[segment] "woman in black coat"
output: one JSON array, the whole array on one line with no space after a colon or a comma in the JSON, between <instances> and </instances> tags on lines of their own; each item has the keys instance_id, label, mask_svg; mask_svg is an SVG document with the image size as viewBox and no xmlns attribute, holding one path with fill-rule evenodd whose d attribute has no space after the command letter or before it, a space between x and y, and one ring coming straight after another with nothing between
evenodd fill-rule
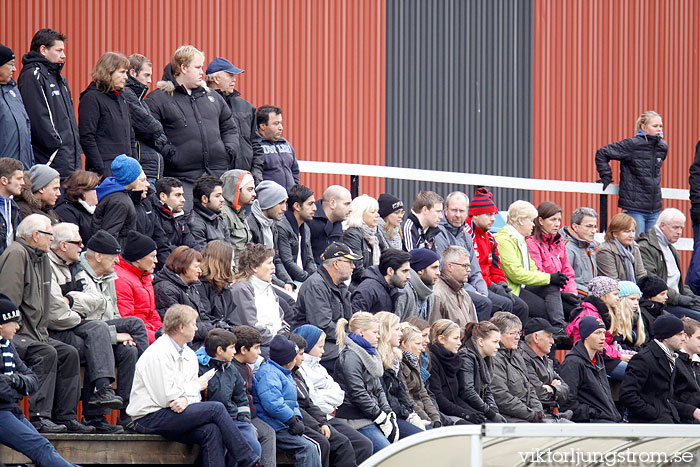
<instances>
[{"instance_id":1,"label":"woman in black coat","mask_svg":"<svg viewBox=\"0 0 700 467\"><path fill-rule=\"evenodd\" d=\"M200 280L196 284L201 304L200 315L206 321L211 322L213 326L232 330L235 325L235 304L231 287L234 275L233 269L235 264L233 260L234 250L231 244L220 240L215 240L208 243L203 252Z\"/></svg>"},{"instance_id":2,"label":"woman in black coat","mask_svg":"<svg viewBox=\"0 0 700 467\"><path fill-rule=\"evenodd\" d=\"M126 84L129 61L124 55L113 52L107 52L98 60L92 73L93 80L85 91L80 94L79 115L79 125L80 141L86 160L86 169L105 176L112 176L111 163L119 154L134 155L135 137L131 123L128 105L121 92Z\"/></svg>"},{"instance_id":3,"label":"woman in black coat","mask_svg":"<svg viewBox=\"0 0 700 467\"><path fill-rule=\"evenodd\" d=\"M363 257L361 262L356 262L355 268L352 273L351 289L354 289L361 282L366 268L378 265L381 252L388 247L383 237L378 234L378 203L373 197L362 195L355 198L351 204L352 210L347 220L348 227L343 236L343 242L355 253Z\"/></svg>"},{"instance_id":4,"label":"woman in black coat","mask_svg":"<svg viewBox=\"0 0 700 467\"><path fill-rule=\"evenodd\" d=\"M61 222L67 222L78 225L80 234L83 244L87 244L92 235L92 219L98 201L96 192L96 188L99 184L99 176L93 172L80 170L77 170L65 179L63 186L64 195L59 201L54 210L58 216Z\"/></svg>"}]
</instances>

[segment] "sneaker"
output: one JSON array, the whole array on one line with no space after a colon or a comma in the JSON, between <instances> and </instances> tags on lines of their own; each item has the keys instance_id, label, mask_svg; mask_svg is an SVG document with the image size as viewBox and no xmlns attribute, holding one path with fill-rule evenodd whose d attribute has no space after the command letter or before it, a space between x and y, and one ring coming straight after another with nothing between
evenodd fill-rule
<instances>
[{"instance_id":1,"label":"sneaker","mask_svg":"<svg viewBox=\"0 0 700 467\"><path fill-rule=\"evenodd\" d=\"M122 398L114 393L114 389L110 386L107 386L95 392L88 402L88 404L102 408L107 408L116 410L120 410L123 406L123 402Z\"/></svg>"},{"instance_id":2,"label":"sneaker","mask_svg":"<svg viewBox=\"0 0 700 467\"><path fill-rule=\"evenodd\" d=\"M113 425L107 422L105 418L100 416L92 419L83 419L83 424L95 428L96 433L105 434L119 434L124 433L124 427L117 425Z\"/></svg>"},{"instance_id":3,"label":"sneaker","mask_svg":"<svg viewBox=\"0 0 700 467\"><path fill-rule=\"evenodd\" d=\"M39 433L64 433L68 431L68 429L65 425L61 424L57 424L47 418L39 418L31 421L32 424L36 429Z\"/></svg>"},{"instance_id":4,"label":"sneaker","mask_svg":"<svg viewBox=\"0 0 700 467\"><path fill-rule=\"evenodd\" d=\"M96 431L95 427L82 424L74 419L67 421L63 422L67 428L69 432L73 433L84 434L91 434Z\"/></svg>"}]
</instances>

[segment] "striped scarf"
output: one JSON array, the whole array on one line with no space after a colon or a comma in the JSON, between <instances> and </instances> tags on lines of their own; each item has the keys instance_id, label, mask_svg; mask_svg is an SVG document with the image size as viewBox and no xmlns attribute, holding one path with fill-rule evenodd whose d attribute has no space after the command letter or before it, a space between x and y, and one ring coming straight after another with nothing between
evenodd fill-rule
<instances>
[{"instance_id":1,"label":"striped scarf","mask_svg":"<svg viewBox=\"0 0 700 467\"><path fill-rule=\"evenodd\" d=\"M15 370L15 366L14 357L13 353L10 347L10 342L8 339L0 338L0 351L2 354L2 374L6 374L10 375L14 374Z\"/></svg>"}]
</instances>

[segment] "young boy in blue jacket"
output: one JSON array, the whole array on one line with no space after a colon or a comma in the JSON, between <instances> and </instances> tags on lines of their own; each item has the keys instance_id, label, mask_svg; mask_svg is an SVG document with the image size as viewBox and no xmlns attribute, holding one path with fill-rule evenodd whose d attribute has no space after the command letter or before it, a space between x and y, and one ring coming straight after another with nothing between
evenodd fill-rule
<instances>
[{"instance_id":1,"label":"young boy in blue jacket","mask_svg":"<svg viewBox=\"0 0 700 467\"><path fill-rule=\"evenodd\" d=\"M253 400L259 418L276 430L277 447L293 456L295 460L295 466L302 467L321 467L320 449L317 443L304 435L304 426L297 399L297 388L292 376L291 370L295 365L299 349L294 343L281 335L276 335L270 343L269 358L261 366L254 377Z\"/></svg>"},{"instance_id":2,"label":"young boy in blue jacket","mask_svg":"<svg viewBox=\"0 0 700 467\"><path fill-rule=\"evenodd\" d=\"M251 415L244 380L240 373L232 364L235 352L236 337L232 332L218 328L210 331L205 338L203 347L197 350L196 354L199 362L199 372L200 376L212 370L217 371L209 381L208 387L202 393L202 400L219 401L225 406L246 441L254 452L259 456L261 455L261 446L257 439L256 433L251 422Z\"/></svg>"}]
</instances>

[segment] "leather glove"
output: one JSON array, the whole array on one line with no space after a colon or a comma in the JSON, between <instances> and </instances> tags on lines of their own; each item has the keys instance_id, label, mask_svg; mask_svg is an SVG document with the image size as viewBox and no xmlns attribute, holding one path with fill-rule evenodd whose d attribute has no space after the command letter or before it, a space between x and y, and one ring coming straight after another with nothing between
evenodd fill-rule
<instances>
[{"instance_id":1,"label":"leather glove","mask_svg":"<svg viewBox=\"0 0 700 467\"><path fill-rule=\"evenodd\" d=\"M284 423L289 426L288 430L290 434L295 435L299 435L303 434L305 428L303 422L295 415Z\"/></svg>"},{"instance_id":2,"label":"leather glove","mask_svg":"<svg viewBox=\"0 0 700 467\"><path fill-rule=\"evenodd\" d=\"M572 305L576 306L580 304L581 300L581 299L577 294L573 294L565 292L561 292L562 300L571 305Z\"/></svg>"},{"instance_id":3,"label":"leather glove","mask_svg":"<svg viewBox=\"0 0 700 467\"><path fill-rule=\"evenodd\" d=\"M74 291L78 292L82 292L84 289L85 283L83 279L73 280L62 285L60 287L62 295L65 296L70 292Z\"/></svg>"},{"instance_id":4,"label":"leather glove","mask_svg":"<svg viewBox=\"0 0 700 467\"><path fill-rule=\"evenodd\" d=\"M678 298L677 302L679 306L686 307L691 307L697 304L696 303L695 297L693 297L685 295L679 295Z\"/></svg>"},{"instance_id":5,"label":"leather glove","mask_svg":"<svg viewBox=\"0 0 700 467\"><path fill-rule=\"evenodd\" d=\"M509 287L507 282L499 282L498 285L502 286L505 292L508 294L512 292L512 288Z\"/></svg>"},{"instance_id":6,"label":"leather glove","mask_svg":"<svg viewBox=\"0 0 700 467\"><path fill-rule=\"evenodd\" d=\"M442 425L441 421L437 420L433 422L432 422L431 426L433 427L431 428L437 428L442 427Z\"/></svg>"},{"instance_id":7,"label":"leather glove","mask_svg":"<svg viewBox=\"0 0 700 467\"><path fill-rule=\"evenodd\" d=\"M567 282L568 280L568 276L560 272L550 273L550 284L560 287L564 286Z\"/></svg>"},{"instance_id":8,"label":"leather glove","mask_svg":"<svg viewBox=\"0 0 700 467\"><path fill-rule=\"evenodd\" d=\"M507 423L507 420L499 413L492 408L489 408L485 414L488 419L492 422L497 423Z\"/></svg>"},{"instance_id":9,"label":"leather glove","mask_svg":"<svg viewBox=\"0 0 700 467\"><path fill-rule=\"evenodd\" d=\"M529 421L532 423L544 423L544 412L542 411L535 411Z\"/></svg>"},{"instance_id":10,"label":"leather glove","mask_svg":"<svg viewBox=\"0 0 700 467\"><path fill-rule=\"evenodd\" d=\"M14 389L21 394L26 394L25 387L25 381L16 373L11 374L2 374L1 376L6 380L10 387Z\"/></svg>"},{"instance_id":11,"label":"leather glove","mask_svg":"<svg viewBox=\"0 0 700 467\"><path fill-rule=\"evenodd\" d=\"M490 291L499 295L505 295L505 293L504 289L501 285L494 282L493 282L488 286L489 291Z\"/></svg>"},{"instance_id":12,"label":"leather glove","mask_svg":"<svg viewBox=\"0 0 700 467\"><path fill-rule=\"evenodd\" d=\"M467 413L463 418L472 424L480 424L485 422L486 418L484 414L476 412L471 412L473 413Z\"/></svg>"},{"instance_id":13,"label":"leather glove","mask_svg":"<svg viewBox=\"0 0 700 467\"><path fill-rule=\"evenodd\" d=\"M392 434L393 426L389 415L385 412L381 412L380 414L374 421L375 424L378 425L385 437L389 438Z\"/></svg>"},{"instance_id":14,"label":"leather glove","mask_svg":"<svg viewBox=\"0 0 700 467\"><path fill-rule=\"evenodd\" d=\"M595 182L597 183L602 183L603 185L603 192L612 182L612 180L610 179L600 179Z\"/></svg>"},{"instance_id":15,"label":"leather glove","mask_svg":"<svg viewBox=\"0 0 700 467\"><path fill-rule=\"evenodd\" d=\"M425 430L425 424L423 420L414 412L407 417L407 421L418 428L422 430Z\"/></svg>"}]
</instances>

